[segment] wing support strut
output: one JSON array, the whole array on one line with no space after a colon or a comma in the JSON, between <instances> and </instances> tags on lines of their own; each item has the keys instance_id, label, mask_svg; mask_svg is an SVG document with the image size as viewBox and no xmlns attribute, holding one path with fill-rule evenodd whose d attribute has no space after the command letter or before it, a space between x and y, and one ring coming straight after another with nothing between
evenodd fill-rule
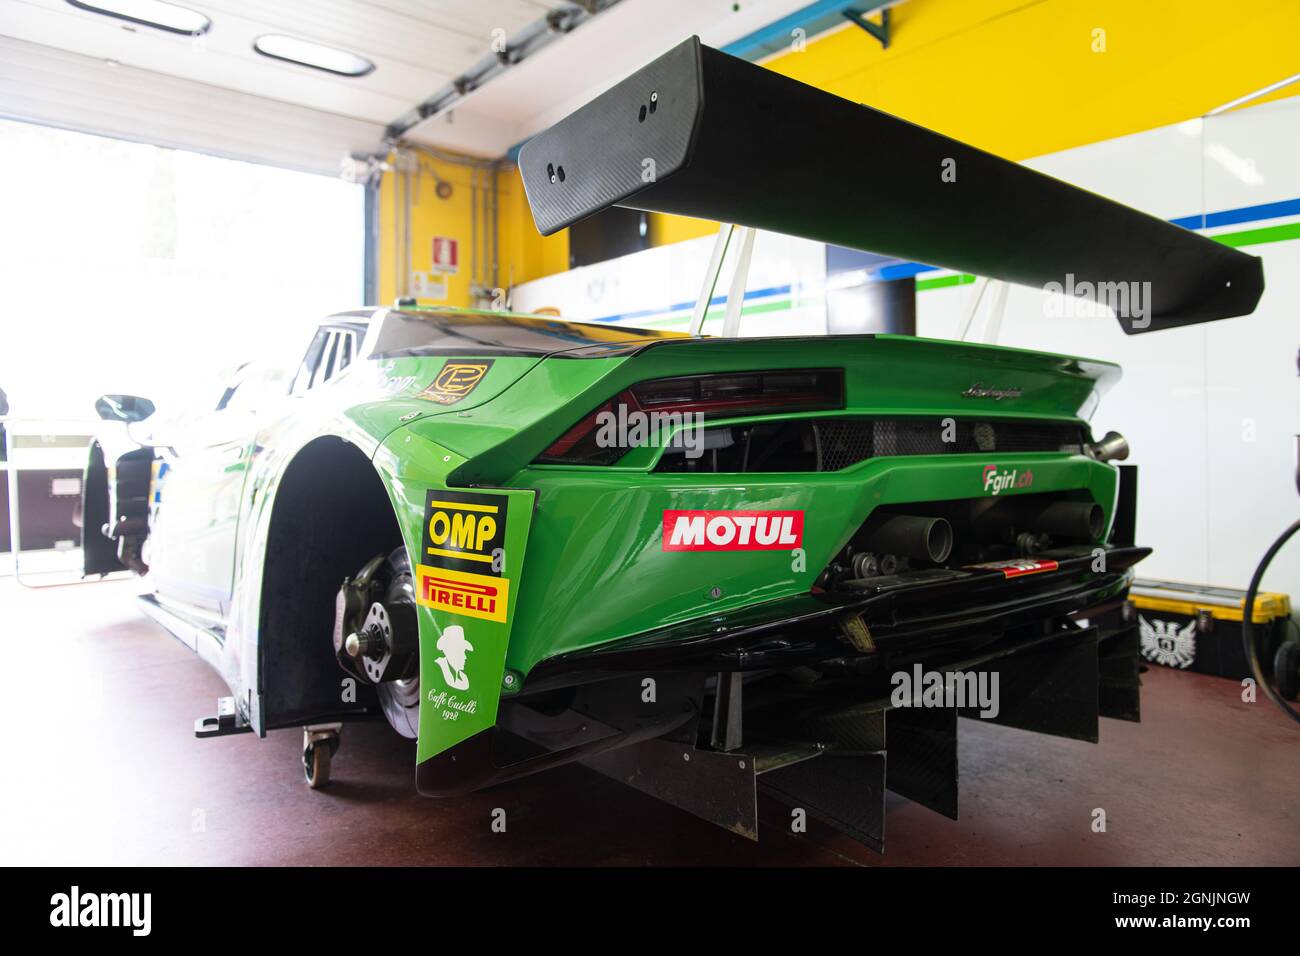
<instances>
[{"instance_id":1,"label":"wing support strut","mask_svg":"<svg viewBox=\"0 0 1300 956\"><path fill-rule=\"evenodd\" d=\"M738 227L732 224L721 224L706 270L700 294L695 305L689 329L690 336L701 337L704 323L706 319L730 244L735 237L739 244L739 255L727 296L722 336L730 338L738 337L740 322L756 230L748 227Z\"/></svg>"}]
</instances>

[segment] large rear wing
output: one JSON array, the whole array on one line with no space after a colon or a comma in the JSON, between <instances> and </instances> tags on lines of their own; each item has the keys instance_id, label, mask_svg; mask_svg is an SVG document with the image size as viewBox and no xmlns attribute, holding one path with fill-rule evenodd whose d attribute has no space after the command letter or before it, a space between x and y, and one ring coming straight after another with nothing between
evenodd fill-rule
<instances>
[{"instance_id":1,"label":"large rear wing","mask_svg":"<svg viewBox=\"0 0 1300 956\"><path fill-rule=\"evenodd\" d=\"M1041 288L1052 286L1111 306L1129 333L1250 314L1264 288L1261 260L1151 216L864 105L859 105L702 45L693 36L525 144L518 161L536 226L545 236L613 205L750 226Z\"/></svg>"}]
</instances>

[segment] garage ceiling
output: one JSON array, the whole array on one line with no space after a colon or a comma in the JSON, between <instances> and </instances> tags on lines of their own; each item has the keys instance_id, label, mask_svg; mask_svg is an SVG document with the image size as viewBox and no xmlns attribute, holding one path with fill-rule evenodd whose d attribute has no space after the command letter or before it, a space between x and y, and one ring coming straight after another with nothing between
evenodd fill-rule
<instances>
[{"instance_id":1,"label":"garage ceiling","mask_svg":"<svg viewBox=\"0 0 1300 956\"><path fill-rule=\"evenodd\" d=\"M451 113L430 118L407 132L407 139L487 155L500 155L557 121L627 75L695 33L709 46L722 47L798 10L847 6L806 0L750 0L740 3L729 0L624 0L557 43L547 47L464 98Z\"/></svg>"},{"instance_id":2,"label":"garage ceiling","mask_svg":"<svg viewBox=\"0 0 1300 956\"><path fill-rule=\"evenodd\" d=\"M496 30L511 38L568 3L555 0L172 0L209 17L213 26L199 38L173 34L80 9L63 0L0 0L0 116L336 175L344 152L377 150L386 126L485 58ZM421 142L496 156L693 31L714 43L725 43L806 4L807 0L624 0L471 93L450 112L424 121L409 134ZM360 54L377 67L364 77L344 77L257 55L252 40L267 33L286 34Z\"/></svg>"}]
</instances>

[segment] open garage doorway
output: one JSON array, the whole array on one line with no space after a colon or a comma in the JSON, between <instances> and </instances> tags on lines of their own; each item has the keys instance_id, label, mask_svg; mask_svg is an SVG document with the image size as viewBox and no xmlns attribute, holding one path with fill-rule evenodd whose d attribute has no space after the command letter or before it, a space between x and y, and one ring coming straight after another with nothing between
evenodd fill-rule
<instances>
[{"instance_id":1,"label":"open garage doorway","mask_svg":"<svg viewBox=\"0 0 1300 956\"><path fill-rule=\"evenodd\" d=\"M18 504L27 514L22 567L32 571L79 567L76 544L70 484L79 481L99 395L111 392L147 396L169 418L219 402L236 369L253 357L270 358L260 380L274 385L280 370L295 368L306 330L324 314L355 306L363 297L364 188L339 179L18 122L0 121L0 384L11 405L6 422L17 476L23 478ZM8 512L5 507L3 545L0 574L12 568Z\"/></svg>"}]
</instances>

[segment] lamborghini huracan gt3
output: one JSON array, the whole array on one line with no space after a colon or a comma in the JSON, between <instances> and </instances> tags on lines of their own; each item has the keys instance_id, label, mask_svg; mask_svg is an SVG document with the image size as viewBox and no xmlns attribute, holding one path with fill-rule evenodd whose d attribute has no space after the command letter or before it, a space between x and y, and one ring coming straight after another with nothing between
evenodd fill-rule
<instances>
[{"instance_id":1,"label":"lamborghini huracan gt3","mask_svg":"<svg viewBox=\"0 0 1300 956\"><path fill-rule=\"evenodd\" d=\"M880 848L885 787L956 816L956 718L963 714L1095 742L1099 715L1138 719L1136 633L1125 603L1133 566L1149 552L1133 543L1135 475L1118 434L1095 439L1086 421L1118 369L1105 361L890 335L722 339L512 314L403 306L336 315L319 328L287 393L252 410L227 401L181 434L142 434L147 403L118 395L100 405L112 425L91 451L83 511L88 574L128 567L147 575L146 609L221 671L233 694L195 727L199 736L304 727L304 768L311 785L325 784L342 722L380 715L417 743L415 784L422 793L449 796L576 760L752 838L758 786ZM519 165L538 229L548 234L614 204L767 229L1038 287L1069 279L1079 288L1138 282L1150 291L1141 314L1117 316L1130 333L1249 314L1264 288L1258 259L955 141L720 53L689 39L525 145ZM997 677L995 707L954 695L969 677ZM899 696L900 675L915 675L917 689Z\"/></svg>"}]
</instances>

